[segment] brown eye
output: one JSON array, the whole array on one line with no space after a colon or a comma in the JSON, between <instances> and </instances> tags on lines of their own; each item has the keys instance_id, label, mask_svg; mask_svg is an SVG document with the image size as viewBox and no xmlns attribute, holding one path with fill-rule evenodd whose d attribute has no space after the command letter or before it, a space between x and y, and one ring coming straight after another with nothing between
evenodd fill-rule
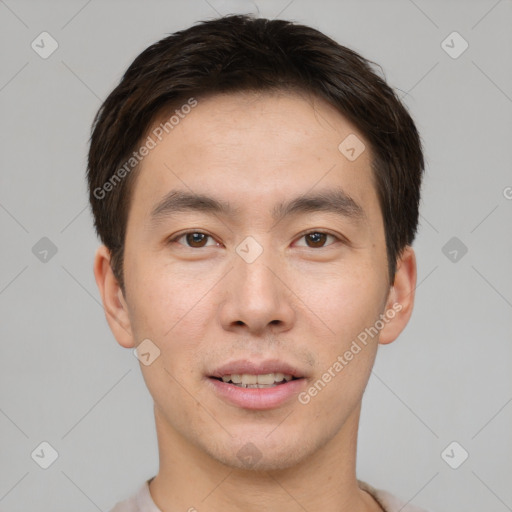
<instances>
[{"instance_id":1,"label":"brown eye","mask_svg":"<svg viewBox=\"0 0 512 512\"><path fill-rule=\"evenodd\" d=\"M212 236L202 232L189 231L170 239L169 242L171 244L177 244L185 247L192 248L201 248L213 245L216 245L216 243ZM213 243L208 243L210 241Z\"/></svg>"},{"instance_id":2,"label":"brown eye","mask_svg":"<svg viewBox=\"0 0 512 512\"><path fill-rule=\"evenodd\" d=\"M185 236L187 244L191 247L195 248L204 247L207 240L208 240L209 236L203 233L197 232L193 232L191 233L187 233Z\"/></svg>"},{"instance_id":3,"label":"brown eye","mask_svg":"<svg viewBox=\"0 0 512 512\"><path fill-rule=\"evenodd\" d=\"M313 232L306 235L304 235L306 240L307 245L314 248L321 247L325 244L326 240L329 235L325 233L315 232Z\"/></svg>"}]
</instances>

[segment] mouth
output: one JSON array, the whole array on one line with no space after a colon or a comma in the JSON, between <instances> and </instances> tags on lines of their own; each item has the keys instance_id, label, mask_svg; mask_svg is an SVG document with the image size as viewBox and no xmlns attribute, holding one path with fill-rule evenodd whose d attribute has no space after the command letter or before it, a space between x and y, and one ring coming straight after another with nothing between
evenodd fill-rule
<instances>
[{"instance_id":1,"label":"mouth","mask_svg":"<svg viewBox=\"0 0 512 512\"><path fill-rule=\"evenodd\" d=\"M293 380L298 380L298 377L294 377L293 375L276 372L278 373L254 374L232 374L224 375L221 377L210 377L222 382L243 388L259 388L259 389L275 387L286 383Z\"/></svg>"},{"instance_id":2,"label":"mouth","mask_svg":"<svg viewBox=\"0 0 512 512\"><path fill-rule=\"evenodd\" d=\"M225 365L212 372L208 377L213 392L222 400L239 408L257 410L273 409L284 405L298 395L307 386L307 376L299 370L288 364L277 360L270 360L262 362L257 362L246 360L239 360Z\"/></svg>"}]
</instances>

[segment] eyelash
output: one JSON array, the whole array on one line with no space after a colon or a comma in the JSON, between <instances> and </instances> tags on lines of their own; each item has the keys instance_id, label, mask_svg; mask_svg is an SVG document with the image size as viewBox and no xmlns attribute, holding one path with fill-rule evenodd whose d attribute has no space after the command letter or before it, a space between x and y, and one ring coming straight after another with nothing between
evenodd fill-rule
<instances>
[{"instance_id":1,"label":"eyelash","mask_svg":"<svg viewBox=\"0 0 512 512\"><path fill-rule=\"evenodd\" d=\"M310 234L321 234L333 237L337 241L343 242L347 243L348 242L339 236L327 231L314 230L310 230L302 234L297 238L298 240ZM201 234L214 239L213 236L201 231L195 230L189 230L181 233L168 240L168 243L178 243L177 241L182 238L189 234ZM333 244L328 245L319 247L318 248L306 246L306 248L317 249L321 249ZM192 249L201 249L207 246L198 247L184 246Z\"/></svg>"}]
</instances>

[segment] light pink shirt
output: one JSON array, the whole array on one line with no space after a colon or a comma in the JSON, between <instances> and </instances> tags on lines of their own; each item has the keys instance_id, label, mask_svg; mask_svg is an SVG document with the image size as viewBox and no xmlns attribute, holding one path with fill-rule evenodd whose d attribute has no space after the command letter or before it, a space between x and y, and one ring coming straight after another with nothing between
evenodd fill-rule
<instances>
[{"instance_id":1,"label":"light pink shirt","mask_svg":"<svg viewBox=\"0 0 512 512\"><path fill-rule=\"evenodd\" d=\"M115 506L110 512L162 512L155 504L151 496L148 484L151 480L144 482L137 492L128 499L118 503ZM405 503L396 497L386 491L377 489L362 481L358 481L359 487L373 496L385 512L428 512L425 510Z\"/></svg>"}]
</instances>

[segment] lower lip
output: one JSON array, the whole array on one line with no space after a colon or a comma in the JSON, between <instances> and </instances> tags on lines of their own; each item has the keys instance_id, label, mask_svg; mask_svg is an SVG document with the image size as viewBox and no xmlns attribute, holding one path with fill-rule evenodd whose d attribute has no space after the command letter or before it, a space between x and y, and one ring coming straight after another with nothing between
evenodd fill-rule
<instances>
[{"instance_id":1,"label":"lower lip","mask_svg":"<svg viewBox=\"0 0 512 512\"><path fill-rule=\"evenodd\" d=\"M221 398L230 403L242 408L256 410L262 410L276 408L292 398L298 395L305 385L306 379L302 378L293 380L267 388L245 388L237 386L212 378L207 379L212 385L216 394Z\"/></svg>"}]
</instances>

